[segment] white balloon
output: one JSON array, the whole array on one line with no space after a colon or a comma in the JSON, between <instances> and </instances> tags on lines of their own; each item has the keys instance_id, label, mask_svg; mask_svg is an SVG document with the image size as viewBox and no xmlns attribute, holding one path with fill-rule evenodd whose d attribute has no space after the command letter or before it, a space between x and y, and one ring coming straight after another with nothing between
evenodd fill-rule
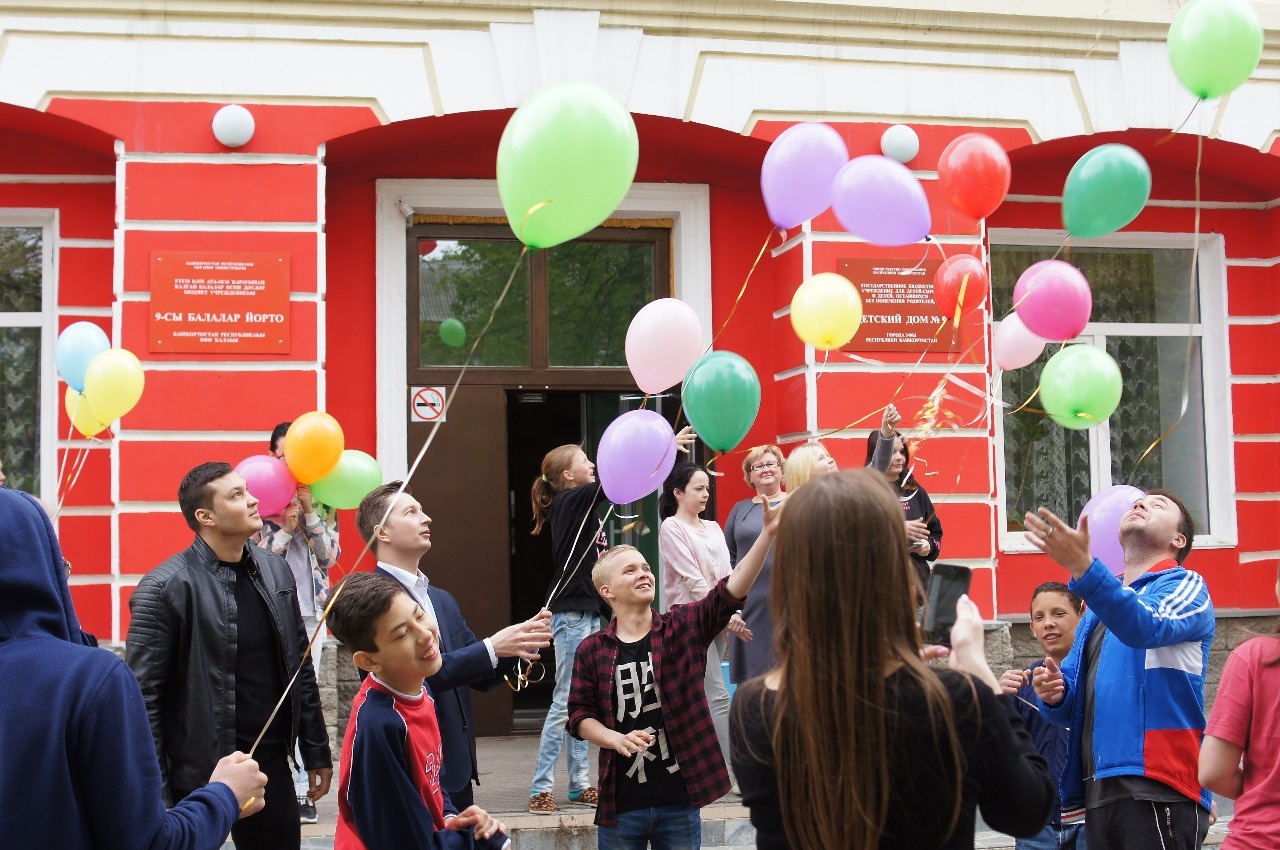
<instances>
[{"instance_id":1,"label":"white balloon","mask_svg":"<svg viewBox=\"0 0 1280 850\"><path fill-rule=\"evenodd\" d=\"M224 146L234 148L242 146L251 140L255 131L255 122L251 113L243 106L233 104L222 107L215 115L212 122L212 131L216 139Z\"/></svg>"},{"instance_id":2,"label":"white balloon","mask_svg":"<svg viewBox=\"0 0 1280 850\"><path fill-rule=\"evenodd\" d=\"M1046 341L1028 330L1016 313L1011 313L996 325L993 340L993 356L996 363L1002 370L1012 370L1021 368L1035 361L1043 351Z\"/></svg>"},{"instance_id":3,"label":"white balloon","mask_svg":"<svg viewBox=\"0 0 1280 850\"><path fill-rule=\"evenodd\" d=\"M905 164L914 159L919 154L920 144L917 134L909 126L898 124L889 127L883 134L881 140L881 148L884 155Z\"/></svg>"}]
</instances>

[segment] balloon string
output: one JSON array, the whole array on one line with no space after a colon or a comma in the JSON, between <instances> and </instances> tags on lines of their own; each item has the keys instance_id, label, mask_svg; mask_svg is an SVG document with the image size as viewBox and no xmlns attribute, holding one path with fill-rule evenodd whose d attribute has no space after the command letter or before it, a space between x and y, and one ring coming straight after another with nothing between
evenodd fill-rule
<instances>
[{"instance_id":1,"label":"balloon string","mask_svg":"<svg viewBox=\"0 0 1280 850\"><path fill-rule=\"evenodd\" d=\"M1170 141L1178 135L1190 120L1193 115L1205 98L1201 97L1196 100L1186 116L1176 129L1171 130L1169 134L1156 141L1155 145L1161 145Z\"/></svg>"},{"instance_id":2,"label":"balloon string","mask_svg":"<svg viewBox=\"0 0 1280 850\"><path fill-rule=\"evenodd\" d=\"M704 355L712 350L716 342L728 326L745 295L750 281L764 254L776 230L772 227L766 236L765 240L744 280L742 285L727 316L705 350Z\"/></svg>"},{"instance_id":3,"label":"balloon string","mask_svg":"<svg viewBox=\"0 0 1280 850\"><path fill-rule=\"evenodd\" d=\"M515 230L517 236L523 244L525 243L523 232L526 225L531 217L534 213L551 204L553 200L549 199L537 203L530 207L521 219L519 225ZM527 242L524 249L527 250ZM524 252L522 251L522 257Z\"/></svg>"},{"instance_id":4,"label":"balloon string","mask_svg":"<svg viewBox=\"0 0 1280 850\"><path fill-rule=\"evenodd\" d=\"M78 393L69 418L70 420L66 441L69 443L75 430L74 422L83 396ZM63 452L60 462L57 477L59 495L61 490L68 457L71 453L69 449Z\"/></svg>"},{"instance_id":5,"label":"balloon string","mask_svg":"<svg viewBox=\"0 0 1280 850\"><path fill-rule=\"evenodd\" d=\"M80 449L76 460L71 464L72 468L72 478L60 495L54 514L55 519L59 516L66 499L77 482L82 472L88 457L89 447L85 446ZM91 442L100 443L96 438L91 438Z\"/></svg>"}]
</instances>

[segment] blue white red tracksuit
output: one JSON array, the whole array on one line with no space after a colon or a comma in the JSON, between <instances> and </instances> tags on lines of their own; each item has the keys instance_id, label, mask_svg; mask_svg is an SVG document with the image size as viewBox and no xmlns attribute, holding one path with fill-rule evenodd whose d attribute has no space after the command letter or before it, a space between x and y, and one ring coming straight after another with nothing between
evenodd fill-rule
<instances>
[{"instance_id":1,"label":"blue white red tracksuit","mask_svg":"<svg viewBox=\"0 0 1280 850\"><path fill-rule=\"evenodd\" d=\"M1078 627L1072 649L1062 666L1066 687L1064 699L1054 707L1041 702L1044 718L1071 728L1083 728L1084 703L1078 684L1088 638L1100 622L1107 627L1095 677L1095 714L1092 736L1093 774L1077 760L1068 764L1063 776L1064 787L1079 779L1100 779L1119 776L1144 776L1166 785L1209 809L1211 796L1198 782L1198 756L1204 728L1204 683L1215 626L1213 607L1203 578L1169 559L1157 564L1127 587L1096 558L1080 578L1071 580L1068 588L1086 601L1088 608Z\"/></svg>"}]
</instances>

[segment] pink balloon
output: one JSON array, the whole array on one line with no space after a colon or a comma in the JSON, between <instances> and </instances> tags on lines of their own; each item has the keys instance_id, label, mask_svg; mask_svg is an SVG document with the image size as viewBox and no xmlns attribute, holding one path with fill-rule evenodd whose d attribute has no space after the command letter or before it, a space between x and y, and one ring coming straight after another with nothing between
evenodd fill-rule
<instances>
[{"instance_id":1,"label":"pink balloon","mask_svg":"<svg viewBox=\"0 0 1280 850\"><path fill-rule=\"evenodd\" d=\"M235 468L235 472L245 479L249 494L259 500L258 511L260 516L267 517L281 513L292 501L299 485L285 463L271 455L255 455L242 460Z\"/></svg>"},{"instance_id":2,"label":"pink balloon","mask_svg":"<svg viewBox=\"0 0 1280 850\"><path fill-rule=\"evenodd\" d=\"M849 158L847 147L839 133L828 124L807 122L794 125L780 134L767 151L761 170L761 189L769 217L778 227L789 229L813 218L831 206L832 179Z\"/></svg>"},{"instance_id":3,"label":"pink balloon","mask_svg":"<svg viewBox=\"0 0 1280 850\"><path fill-rule=\"evenodd\" d=\"M1089 519L1090 555L1099 560L1115 574L1122 574L1124 570L1124 554L1119 538L1120 522L1136 501L1146 495L1141 489L1128 485L1113 485L1101 490L1090 499L1082 510L1082 517L1087 515Z\"/></svg>"},{"instance_id":4,"label":"pink balloon","mask_svg":"<svg viewBox=\"0 0 1280 850\"><path fill-rule=\"evenodd\" d=\"M688 304L675 298L663 298L648 303L638 311L629 325L625 345L627 363L638 387L645 393L661 393L680 383L703 352L702 330L696 314Z\"/></svg>"},{"instance_id":5,"label":"pink balloon","mask_svg":"<svg viewBox=\"0 0 1280 850\"><path fill-rule=\"evenodd\" d=\"M1044 260L1031 265L1020 277L1014 289L1014 310L1028 330L1048 341L1066 341L1078 336L1089 322L1092 305L1091 289L1083 274L1074 266L1059 260Z\"/></svg>"},{"instance_id":6,"label":"pink balloon","mask_svg":"<svg viewBox=\"0 0 1280 850\"><path fill-rule=\"evenodd\" d=\"M995 329L993 340L993 355L996 363L1002 370L1012 370L1021 368L1036 360L1043 351L1046 341L1030 332L1014 312L1002 320Z\"/></svg>"},{"instance_id":7,"label":"pink balloon","mask_svg":"<svg viewBox=\"0 0 1280 850\"><path fill-rule=\"evenodd\" d=\"M913 244L927 237L931 223L931 216L927 199L921 183L904 164L884 156L866 155L855 158L839 171L832 186L832 207L839 222L845 229L875 245L891 247Z\"/></svg>"}]
</instances>

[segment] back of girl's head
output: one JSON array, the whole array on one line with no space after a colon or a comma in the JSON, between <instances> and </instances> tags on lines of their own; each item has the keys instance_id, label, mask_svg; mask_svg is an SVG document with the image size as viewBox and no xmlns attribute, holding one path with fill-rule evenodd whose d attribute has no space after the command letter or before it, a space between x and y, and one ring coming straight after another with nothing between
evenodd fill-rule
<instances>
[{"instance_id":1,"label":"back of girl's head","mask_svg":"<svg viewBox=\"0 0 1280 850\"><path fill-rule=\"evenodd\" d=\"M533 483L531 491L531 501L534 523L533 535L539 534L547 521L554 496L564 488L564 473L570 471L575 457L581 446L577 444L566 444L553 449L545 455L541 465L540 474Z\"/></svg>"},{"instance_id":2,"label":"back of girl's head","mask_svg":"<svg viewBox=\"0 0 1280 850\"><path fill-rule=\"evenodd\" d=\"M694 473L701 471L705 474L706 470L696 464L689 462L678 462L664 483L658 499L658 511L660 519L665 519L676 514L678 507L678 503L674 493L675 490L685 490Z\"/></svg>"},{"instance_id":3,"label":"back of girl's head","mask_svg":"<svg viewBox=\"0 0 1280 850\"><path fill-rule=\"evenodd\" d=\"M784 480L785 487L788 492L793 492L808 481L815 475L817 467L817 457L825 452L820 445L811 443L801 445L792 450L786 458Z\"/></svg>"}]
</instances>

